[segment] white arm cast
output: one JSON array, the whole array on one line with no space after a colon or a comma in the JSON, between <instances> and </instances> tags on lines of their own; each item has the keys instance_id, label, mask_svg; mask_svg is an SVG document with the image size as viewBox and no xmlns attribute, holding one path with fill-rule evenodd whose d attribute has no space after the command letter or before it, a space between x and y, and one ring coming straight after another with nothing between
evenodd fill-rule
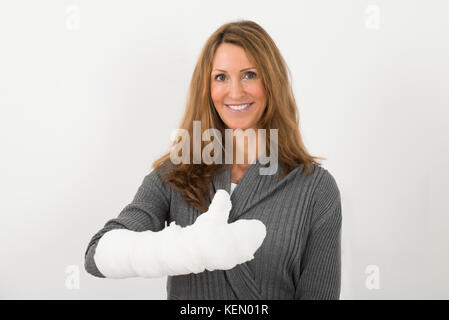
<instances>
[{"instance_id":1,"label":"white arm cast","mask_svg":"<svg viewBox=\"0 0 449 320\"><path fill-rule=\"evenodd\" d=\"M106 278L117 278L140 277L149 278L202 272L206 270L226 270L231 269L237 265L253 259L255 253L262 243L266 235L265 225L259 220L238 220L232 223L227 223L231 206L230 195L224 190L218 190L215 195L209 207L208 211L200 215L192 225L183 228L173 222L163 230L155 232L151 231L136 232L126 229L116 229L106 232L100 239L97 245L94 257L97 268Z\"/></svg>"}]
</instances>

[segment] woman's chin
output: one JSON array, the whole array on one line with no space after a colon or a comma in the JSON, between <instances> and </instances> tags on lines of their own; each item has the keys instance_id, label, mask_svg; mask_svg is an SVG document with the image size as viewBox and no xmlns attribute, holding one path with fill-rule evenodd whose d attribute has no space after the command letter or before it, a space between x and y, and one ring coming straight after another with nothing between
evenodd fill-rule
<instances>
[{"instance_id":1,"label":"woman's chin","mask_svg":"<svg viewBox=\"0 0 449 320\"><path fill-rule=\"evenodd\" d=\"M237 129L245 130L252 127L251 126L250 124L231 123L226 126L230 129L236 130Z\"/></svg>"}]
</instances>

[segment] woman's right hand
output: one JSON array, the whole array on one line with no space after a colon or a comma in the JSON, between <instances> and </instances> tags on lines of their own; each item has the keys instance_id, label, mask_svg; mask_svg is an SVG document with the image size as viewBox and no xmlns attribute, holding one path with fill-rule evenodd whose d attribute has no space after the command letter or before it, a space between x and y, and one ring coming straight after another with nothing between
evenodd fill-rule
<instances>
[{"instance_id":1,"label":"woman's right hand","mask_svg":"<svg viewBox=\"0 0 449 320\"><path fill-rule=\"evenodd\" d=\"M215 195L211 203L207 212L201 214L191 226L185 227L193 232L188 232L192 238L185 241L193 241L197 247L205 267L208 271L219 270L227 270L231 269L237 265L254 259L254 254L261 245L266 235L266 227L260 220L254 219L241 219L232 223L228 223L229 213L232 207L232 205L229 194L224 190L218 190Z\"/></svg>"}]
</instances>

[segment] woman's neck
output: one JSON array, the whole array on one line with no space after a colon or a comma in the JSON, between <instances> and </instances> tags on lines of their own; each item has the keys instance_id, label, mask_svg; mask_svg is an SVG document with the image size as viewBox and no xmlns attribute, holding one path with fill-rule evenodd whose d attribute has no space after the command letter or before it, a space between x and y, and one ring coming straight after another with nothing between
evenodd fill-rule
<instances>
[{"instance_id":1,"label":"woman's neck","mask_svg":"<svg viewBox=\"0 0 449 320\"><path fill-rule=\"evenodd\" d=\"M233 153L233 162L231 171L232 175L232 182L237 184L246 171L257 158L258 152L259 151L258 144L258 136L257 129L253 129L255 133L255 139L249 139L251 138L244 135L234 136ZM243 153L243 163L241 163L241 156ZM237 155L240 154L239 161L237 161ZM239 133L241 133L245 130L243 130Z\"/></svg>"},{"instance_id":2,"label":"woman's neck","mask_svg":"<svg viewBox=\"0 0 449 320\"><path fill-rule=\"evenodd\" d=\"M231 179L232 183L236 183L237 184L243 176L250 165L248 164L233 164L231 170Z\"/></svg>"}]
</instances>

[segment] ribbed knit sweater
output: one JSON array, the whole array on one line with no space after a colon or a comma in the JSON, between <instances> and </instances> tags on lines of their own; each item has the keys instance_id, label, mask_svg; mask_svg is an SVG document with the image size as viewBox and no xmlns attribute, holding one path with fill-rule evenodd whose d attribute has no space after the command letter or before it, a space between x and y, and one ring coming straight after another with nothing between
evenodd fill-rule
<instances>
[{"instance_id":1,"label":"ribbed knit sweater","mask_svg":"<svg viewBox=\"0 0 449 320\"><path fill-rule=\"evenodd\" d=\"M255 252L253 260L240 264L229 270L205 271L201 273L167 277L167 299L213 299L222 300L249 299L253 300L264 299L270 300L281 299L339 299L341 280L341 231L342 219L340 193L335 180L328 170L318 165L312 164L312 171L307 175L302 175L304 167L300 166L281 179L276 179L283 167L279 165L276 175L259 175L259 168L264 165L257 161L248 168L231 195L232 207L229 217L228 224L238 219L259 219L265 224L267 231L266 237L260 248ZM93 259L97 243L104 233L112 229L123 228L139 232L147 230L160 231L169 223L173 221L184 227L193 223L201 212L185 202L180 192L165 183L160 172L154 170L145 176L132 202L123 208L118 217L107 221L103 228L94 235L88 244L85 254L85 270L96 277L104 277L97 268ZM211 200L217 189L224 189L230 192L231 186L231 170L227 169L215 175L211 184Z\"/></svg>"}]
</instances>

